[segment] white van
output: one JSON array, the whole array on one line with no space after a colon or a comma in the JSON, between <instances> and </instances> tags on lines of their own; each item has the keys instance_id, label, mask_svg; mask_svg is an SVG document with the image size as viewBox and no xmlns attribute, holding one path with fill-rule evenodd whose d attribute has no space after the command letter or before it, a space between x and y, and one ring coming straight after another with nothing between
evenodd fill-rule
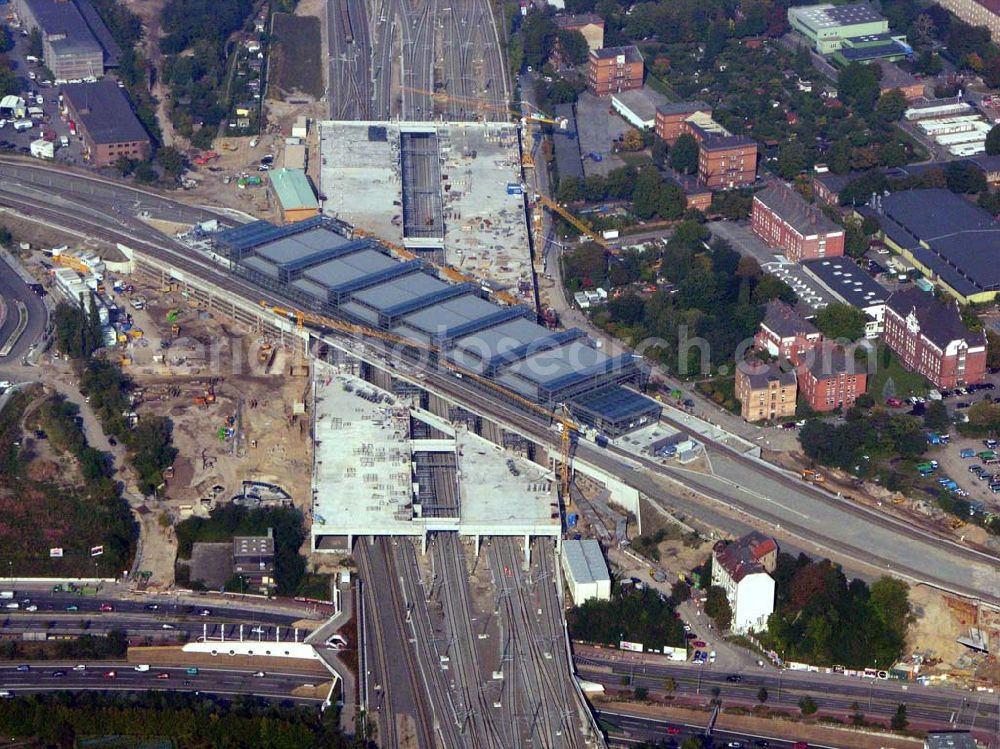
<instances>
[{"instance_id":1,"label":"white van","mask_svg":"<svg viewBox=\"0 0 1000 749\"><path fill-rule=\"evenodd\" d=\"M25 58L26 62L30 63L31 64L35 64L39 62L39 59L35 56L31 55L27 55Z\"/></svg>"},{"instance_id":2,"label":"white van","mask_svg":"<svg viewBox=\"0 0 1000 749\"><path fill-rule=\"evenodd\" d=\"M28 130L32 128L34 124L31 120L22 119L14 122L13 125L14 130L18 132L22 132Z\"/></svg>"},{"instance_id":3,"label":"white van","mask_svg":"<svg viewBox=\"0 0 1000 749\"><path fill-rule=\"evenodd\" d=\"M70 144L69 138L67 136L63 135L64 136L60 136L60 146L65 148L69 146Z\"/></svg>"},{"instance_id":4,"label":"white van","mask_svg":"<svg viewBox=\"0 0 1000 749\"><path fill-rule=\"evenodd\" d=\"M134 671L139 672L147 672L150 670L150 666L147 664L142 664L134 666Z\"/></svg>"}]
</instances>

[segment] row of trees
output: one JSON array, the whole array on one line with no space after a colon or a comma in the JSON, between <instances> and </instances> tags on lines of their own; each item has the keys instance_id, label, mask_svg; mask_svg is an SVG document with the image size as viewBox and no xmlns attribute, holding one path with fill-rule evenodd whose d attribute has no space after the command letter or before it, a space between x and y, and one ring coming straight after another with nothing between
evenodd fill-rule
<instances>
[{"instance_id":1,"label":"row of trees","mask_svg":"<svg viewBox=\"0 0 1000 749\"><path fill-rule=\"evenodd\" d=\"M273 529L275 550L275 576L278 595L296 595L305 574L305 560L298 552L306 538L301 511L291 508L249 508L228 502L213 509L208 518L196 517L188 518L175 527L178 544L178 560L190 560L194 542L228 542L235 536L254 535L261 536L266 535L269 529Z\"/></svg>"},{"instance_id":2,"label":"row of trees","mask_svg":"<svg viewBox=\"0 0 1000 749\"><path fill-rule=\"evenodd\" d=\"M60 749L74 749L84 737L114 737L131 738L130 745L168 743L188 749L241 749L252 746L261 749L346 749L366 746L364 740L348 741L337 728L338 710L331 709L321 713L313 709L279 706L251 696L232 701L192 692L161 691L132 694L63 691L48 695L36 695L0 700L0 722L7 736L39 741Z\"/></svg>"},{"instance_id":3,"label":"row of trees","mask_svg":"<svg viewBox=\"0 0 1000 749\"><path fill-rule=\"evenodd\" d=\"M136 471L139 489L148 497L163 483L163 471L174 462L177 452L172 445L172 422L168 417L148 416L132 428L126 415L131 410L128 393L132 385L119 366L103 358L93 357L94 352L103 345L100 320L92 297L87 312L82 304L76 305L61 302L54 314L55 339L58 349L75 361L82 389L91 399L91 407L101 421L106 434L117 439L128 448L130 463Z\"/></svg>"},{"instance_id":4,"label":"row of trees","mask_svg":"<svg viewBox=\"0 0 1000 749\"><path fill-rule=\"evenodd\" d=\"M684 190L673 181L667 180L655 166L649 165L638 169L632 166L625 166L613 170L605 176L591 175L584 178L568 177L560 180L557 197L560 202L619 200L631 201L633 215L643 220L658 218L662 220L678 220L685 214L686 200Z\"/></svg>"},{"instance_id":5,"label":"row of trees","mask_svg":"<svg viewBox=\"0 0 1000 749\"><path fill-rule=\"evenodd\" d=\"M797 557L781 553L773 575L776 585L776 607L761 638L765 646L778 652L785 660L802 661L817 665L842 665L849 668L890 667L902 656L907 630L913 620L908 597L908 586L900 580L882 577L870 586L861 579L848 580L839 567L828 560L814 561L802 553Z\"/></svg>"}]
</instances>

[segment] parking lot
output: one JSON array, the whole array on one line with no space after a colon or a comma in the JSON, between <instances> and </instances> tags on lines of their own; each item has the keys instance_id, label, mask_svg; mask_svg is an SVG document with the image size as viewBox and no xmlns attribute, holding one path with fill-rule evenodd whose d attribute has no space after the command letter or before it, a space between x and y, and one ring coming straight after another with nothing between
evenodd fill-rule
<instances>
[{"instance_id":1,"label":"parking lot","mask_svg":"<svg viewBox=\"0 0 1000 749\"><path fill-rule=\"evenodd\" d=\"M50 130L55 133L56 160L74 164L83 162L83 145L79 136L71 136L68 124L61 119L59 111L59 90L51 82L31 79L30 74L42 75L42 65L27 63L29 43L27 33L13 22L11 32L15 41L15 47L7 53L21 88L20 93L29 107L39 107L42 111L42 117L32 118L32 127L22 132L15 132L11 118L0 119L0 151L30 153L30 143L42 137L43 131ZM68 146L60 147L60 136L65 136L69 142Z\"/></svg>"},{"instance_id":2,"label":"parking lot","mask_svg":"<svg viewBox=\"0 0 1000 749\"><path fill-rule=\"evenodd\" d=\"M726 240L739 254L754 257L766 273L776 276L793 288L802 303L814 313L835 300L830 293L805 271L801 265L787 260L782 255L778 255L753 233L746 222L714 221L707 225L713 236Z\"/></svg>"},{"instance_id":3,"label":"parking lot","mask_svg":"<svg viewBox=\"0 0 1000 749\"><path fill-rule=\"evenodd\" d=\"M993 443L981 438L963 437L953 428L942 442L930 445L924 457L926 461L937 461L939 467L927 476L945 487L945 482L950 479L956 486L950 490L959 499L972 503L982 503L983 510L995 512L1000 511L1000 458L984 460L983 455L992 449ZM972 391L965 389L942 391L943 401L953 417L959 415L977 401L993 397L995 384L990 382L977 386L972 386ZM904 404L913 406L910 413L921 416L929 400L924 403ZM928 441L940 439L941 435L936 434Z\"/></svg>"},{"instance_id":4,"label":"parking lot","mask_svg":"<svg viewBox=\"0 0 1000 749\"><path fill-rule=\"evenodd\" d=\"M612 170L624 166L625 162L611 152L613 143L632 127L611 110L609 99L603 99L585 91L578 98L576 114L579 140L585 175L606 175ZM599 154L602 161L595 161L587 155L592 152Z\"/></svg>"}]
</instances>

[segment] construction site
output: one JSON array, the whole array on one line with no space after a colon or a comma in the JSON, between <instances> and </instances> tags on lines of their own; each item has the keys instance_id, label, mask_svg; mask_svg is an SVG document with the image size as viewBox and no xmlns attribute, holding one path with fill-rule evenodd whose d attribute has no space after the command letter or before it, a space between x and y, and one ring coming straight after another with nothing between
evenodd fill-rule
<instances>
[{"instance_id":1,"label":"construction site","mask_svg":"<svg viewBox=\"0 0 1000 749\"><path fill-rule=\"evenodd\" d=\"M534 304L533 278L524 203L517 126L507 123L337 122L319 122L321 156L320 187L325 196L324 213L393 244L401 245L435 262L450 265L494 288L507 290L527 303Z\"/></svg>"},{"instance_id":2,"label":"construction site","mask_svg":"<svg viewBox=\"0 0 1000 749\"><path fill-rule=\"evenodd\" d=\"M481 537L500 535L553 538L558 546L562 526L557 493L558 477L550 471L476 435L460 422L451 422L419 407L419 399L389 393L351 373L360 363L347 360L339 366L316 363L314 416L316 440L313 486L313 550L348 553L358 535L415 536L425 540L433 531L457 531L460 535L474 537L477 547Z\"/></svg>"}]
</instances>

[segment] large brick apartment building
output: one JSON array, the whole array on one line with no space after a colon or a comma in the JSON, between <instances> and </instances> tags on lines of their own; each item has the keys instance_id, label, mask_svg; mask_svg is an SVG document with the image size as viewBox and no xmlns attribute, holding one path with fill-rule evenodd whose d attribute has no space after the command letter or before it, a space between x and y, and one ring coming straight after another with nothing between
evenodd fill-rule
<instances>
[{"instance_id":1,"label":"large brick apartment building","mask_svg":"<svg viewBox=\"0 0 1000 749\"><path fill-rule=\"evenodd\" d=\"M643 84L644 74L644 62L640 52L635 45L605 48L589 51L588 84L591 91L596 95L601 96L641 88Z\"/></svg>"},{"instance_id":2,"label":"large brick apartment building","mask_svg":"<svg viewBox=\"0 0 1000 749\"><path fill-rule=\"evenodd\" d=\"M814 411L821 412L828 412L840 407L846 409L853 406L856 398L867 391L867 373L865 369L865 360L856 361L851 354L841 347L828 344L813 350L812 361L798 369L798 387L800 393Z\"/></svg>"},{"instance_id":3,"label":"large brick apartment building","mask_svg":"<svg viewBox=\"0 0 1000 749\"><path fill-rule=\"evenodd\" d=\"M122 157L141 160L148 158L151 152L151 139L132 110L124 92L109 78L92 83L68 84L62 87L63 105L67 118L74 121L85 146L84 155L93 166L112 166Z\"/></svg>"},{"instance_id":4,"label":"large brick apartment building","mask_svg":"<svg viewBox=\"0 0 1000 749\"><path fill-rule=\"evenodd\" d=\"M757 143L746 136L733 135L712 119L712 108L702 101L665 104L657 108L654 128L657 136L672 145L681 134L689 134L697 141L699 149L698 177L708 189L719 190L751 185L756 181L757 155Z\"/></svg>"},{"instance_id":5,"label":"large brick apartment building","mask_svg":"<svg viewBox=\"0 0 1000 749\"><path fill-rule=\"evenodd\" d=\"M772 356L784 359L796 365L805 360L810 352L822 344L824 338L822 333L810 322L802 317L791 305L779 300L772 300L765 306L765 315L755 336L755 348L766 352Z\"/></svg>"},{"instance_id":6,"label":"large brick apartment building","mask_svg":"<svg viewBox=\"0 0 1000 749\"><path fill-rule=\"evenodd\" d=\"M924 376L939 388L950 388L983 382L986 374L986 338L983 332L971 332L963 322L955 299L937 300L934 295L914 288L892 294L887 301L883 340L899 357L906 367Z\"/></svg>"},{"instance_id":7,"label":"large brick apartment building","mask_svg":"<svg viewBox=\"0 0 1000 749\"><path fill-rule=\"evenodd\" d=\"M752 205L751 230L770 246L783 249L788 259L794 262L817 258L843 256L845 235L843 228L835 224L817 208L808 204L805 200L791 189L780 183L772 182L768 187L756 193Z\"/></svg>"}]
</instances>

